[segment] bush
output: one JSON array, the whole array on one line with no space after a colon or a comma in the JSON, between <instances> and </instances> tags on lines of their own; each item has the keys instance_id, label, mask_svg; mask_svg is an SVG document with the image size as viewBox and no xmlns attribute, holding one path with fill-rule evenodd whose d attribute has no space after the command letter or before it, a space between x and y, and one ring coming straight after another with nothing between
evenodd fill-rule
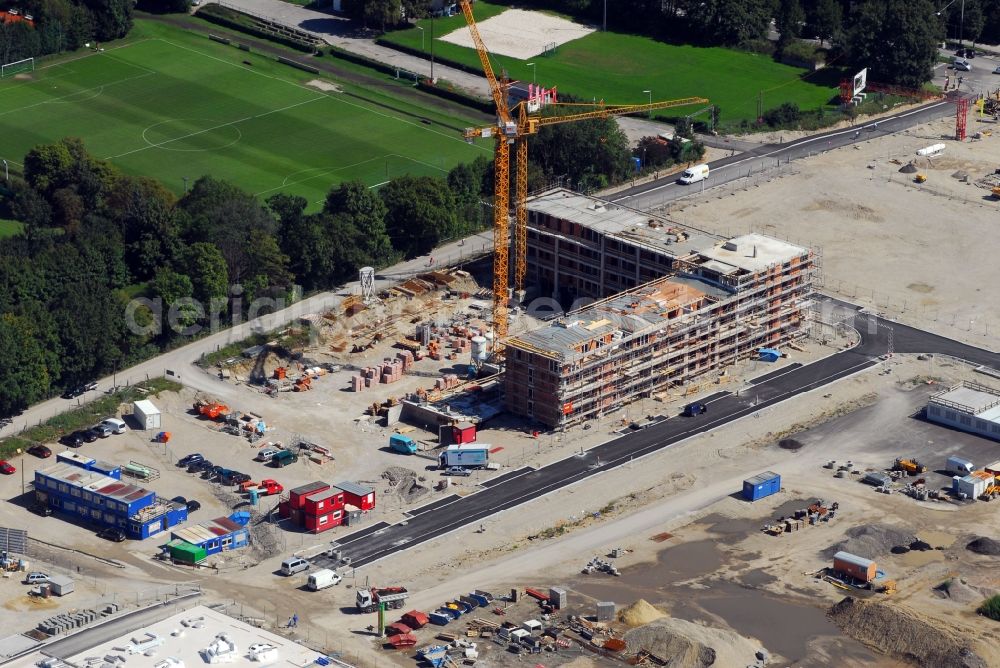
<instances>
[{"instance_id":1,"label":"bush","mask_svg":"<svg viewBox=\"0 0 1000 668\"><path fill-rule=\"evenodd\" d=\"M820 49L813 44L799 40L797 40L785 46L782 51L782 57L808 63L824 62L826 57L826 52Z\"/></svg>"},{"instance_id":2,"label":"bush","mask_svg":"<svg viewBox=\"0 0 1000 668\"><path fill-rule=\"evenodd\" d=\"M763 115L763 122L772 128L785 127L797 124L802 117L802 113L796 103L786 102L775 108L765 111Z\"/></svg>"},{"instance_id":3,"label":"bush","mask_svg":"<svg viewBox=\"0 0 1000 668\"><path fill-rule=\"evenodd\" d=\"M1000 594L991 597L982 603L977 610L978 613L995 621L1000 621Z\"/></svg>"}]
</instances>

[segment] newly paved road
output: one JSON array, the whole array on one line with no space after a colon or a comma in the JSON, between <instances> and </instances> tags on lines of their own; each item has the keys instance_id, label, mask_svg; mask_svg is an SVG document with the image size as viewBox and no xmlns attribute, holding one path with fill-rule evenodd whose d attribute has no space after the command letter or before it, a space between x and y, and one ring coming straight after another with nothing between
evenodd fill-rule
<instances>
[{"instance_id":1,"label":"newly paved road","mask_svg":"<svg viewBox=\"0 0 1000 668\"><path fill-rule=\"evenodd\" d=\"M890 330L894 353L930 353L955 357L1000 370L1000 354L984 350L860 312L852 305L823 297L827 314L856 327L861 338L859 345L805 366L793 366L758 377L749 389L737 393L721 392L707 398L709 412L692 418L673 417L536 470L520 469L483 484L484 489L466 497L450 496L415 510L405 522L350 534L337 541L344 557L349 557L354 567L364 566L540 497L546 494L620 466L640 457L665 449L687 438L744 417L802 393L821 387L878 364L880 357L889 351ZM318 565L336 567L332 560L320 559Z\"/></svg>"},{"instance_id":2,"label":"newly paved road","mask_svg":"<svg viewBox=\"0 0 1000 668\"><path fill-rule=\"evenodd\" d=\"M708 163L710 167L710 178L705 182L687 186L677 183L673 177L656 180L617 193L608 199L639 210L647 210L702 190L774 169L791 161L858 142L895 133L955 113L954 101L945 99L874 121L846 129L830 131L782 144L769 144Z\"/></svg>"}]
</instances>

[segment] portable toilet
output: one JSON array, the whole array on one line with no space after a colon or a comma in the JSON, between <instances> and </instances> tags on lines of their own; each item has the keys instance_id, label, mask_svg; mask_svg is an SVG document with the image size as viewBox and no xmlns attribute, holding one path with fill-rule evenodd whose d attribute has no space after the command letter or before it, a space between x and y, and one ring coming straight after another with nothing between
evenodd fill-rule
<instances>
[{"instance_id":1,"label":"portable toilet","mask_svg":"<svg viewBox=\"0 0 1000 668\"><path fill-rule=\"evenodd\" d=\"M249 494L249 501L252 506L258 506L259 496L258 488L252 487L248 490Z\"/></svg>"}]
</instances>

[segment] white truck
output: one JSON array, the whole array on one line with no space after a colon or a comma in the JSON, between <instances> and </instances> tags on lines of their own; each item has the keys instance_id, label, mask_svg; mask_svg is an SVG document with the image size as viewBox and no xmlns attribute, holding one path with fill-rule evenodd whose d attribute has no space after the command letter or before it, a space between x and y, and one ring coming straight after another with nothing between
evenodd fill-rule
<instances>
[{"instance_id":1,"label":"white truck","mask_svg":"<svg viewBox=\"0 0 1000 668\"><path fill-rule=\"evenodd\" d=\"M689 185L707 179L709 175L710 169L708 164L698 164L689 168L682 173L678 180L682 184Z\"/></svg>"},{"instance_id":2,"label":"white truck","mask_svg":"<svg viewBox=\"0 0 1000 668\"><path fill-rule=\"evenodd\" d=\"M313 591L318 591L340 583L343 579L341 575L335 571L330 569L322 569L308 575L307 588Z\"/></svg>"},{"instance_id":3,"label":"white truck","mask_svg":"<svg viewBox=\"0 0 1000 668\"><path fill-rule=\"evenodd\" d=\"M974 466L972 462L963 458L955 456L949 456L946 461L946 470L951 474L964 476L974 472Z\"/></svg>"}]
</instances>

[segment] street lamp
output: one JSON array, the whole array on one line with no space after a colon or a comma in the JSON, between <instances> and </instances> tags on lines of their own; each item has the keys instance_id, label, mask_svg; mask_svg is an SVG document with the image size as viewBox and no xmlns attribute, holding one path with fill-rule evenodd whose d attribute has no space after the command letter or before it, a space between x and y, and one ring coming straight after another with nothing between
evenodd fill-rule
<instances>
[{"instance_id":1,"label":"street lamp","mask_svg":"<svg viewBox=\"0 0 1000 668\"><path fill-rule=\"evenodd\" d=\"M421 33L421 52L425 51L425 47L424 36L425 35L424 28L420 26L415 26Z\"/></svg>"},{"instance_id":2,"label":"street lamp","mask_svg":"<svg viewBox=\"0 0 1000 668\"><path fill-rule=\"evenodd\" d=\"M643 90L643 93L646 93L648 96L649 104L650 106L652 102L651 99L651 90ZM648 116L651 120L652 116L652 111L650 108L648 111Z\"/></svg>"},{"instance_id":3,"label":"street lamp","mask_svg":"<svg viewBox=\"0 0 1000 668\"><path fill-rule=\"evenodd\" d=\"M533 72L532 77L532 82L535 83L536 81L536 64L533 62L529 63L525 65L532 67Z\"/></svg>"}]
</instances>

